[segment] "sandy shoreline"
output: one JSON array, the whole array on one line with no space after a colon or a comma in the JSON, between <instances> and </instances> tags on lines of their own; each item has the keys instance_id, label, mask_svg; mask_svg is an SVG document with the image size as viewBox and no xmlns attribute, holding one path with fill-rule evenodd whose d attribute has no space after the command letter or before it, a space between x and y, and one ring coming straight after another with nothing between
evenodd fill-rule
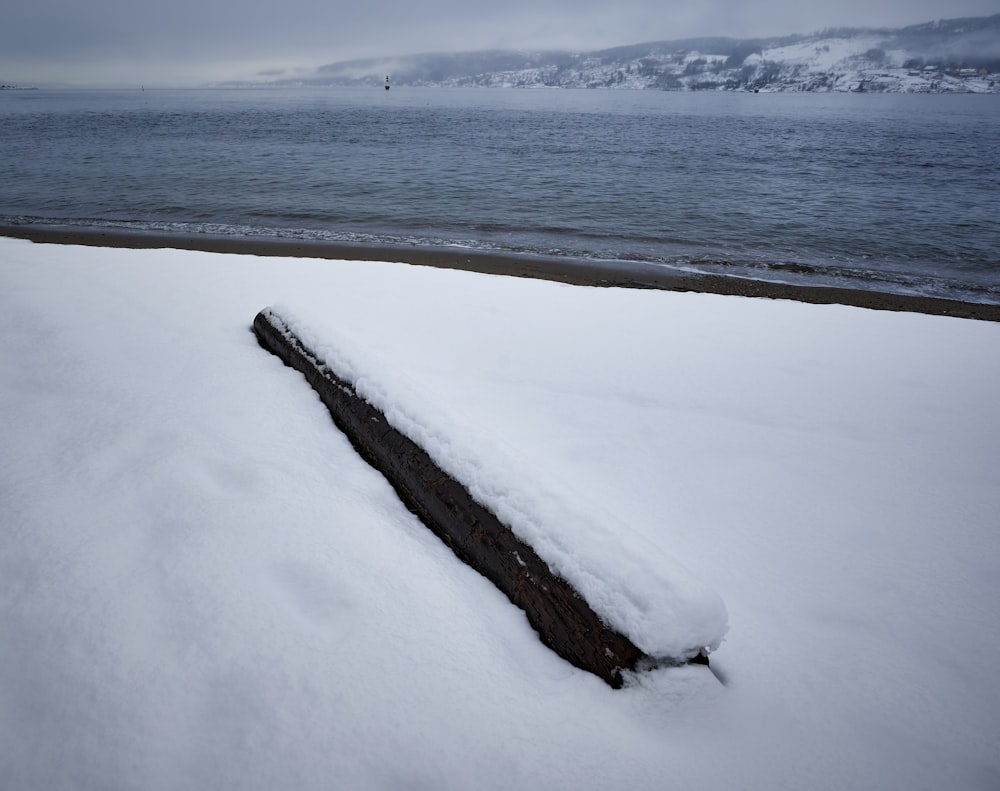
<instances>
[{"instance_id":1,"label":"sandy shoreline","mask_svg":"<svg viewBox=\"0 0 1000 791\"><path fill-rule=\"evenodd\" d=\"M382 261L446 268L509 276L536 278L579 285L687 291L777 299L786 299L815 304L840 304L872 309L909 312L1000 322L1000 306L931 297L903 295L856 289L786 284L735 277L681 272L650 264L553 258L482 252L464 249L378 246L356 244L123 231L29 226L0 226L0 235L49 244L69 244L133 249L171 248L230 254Z\"/></svg>"}]
</instances>

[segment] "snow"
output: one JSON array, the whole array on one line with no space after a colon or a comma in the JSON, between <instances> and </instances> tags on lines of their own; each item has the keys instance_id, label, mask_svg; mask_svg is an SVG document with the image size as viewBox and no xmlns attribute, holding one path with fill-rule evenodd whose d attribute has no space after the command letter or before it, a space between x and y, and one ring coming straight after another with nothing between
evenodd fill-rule
<instances>
[{"instance_id":1,"label":"snow","mask_svg":"<svg viewBox=\"0 0 1000 791\"><path fill-rule=\"evenodd\" d=\"M37 245L0 238L0 745L0 785L6 788L663 788L995 788L1000 780L1000 694L990 675L1000 655L1000 463L1000 326L984 322L708 295L588 288L396 265ZM566 574L590 572L609 598L598 604L652 640L667 639L672 616L658 609L676 572L702 596L726 601L729 631L707 667L666 668L639 674L620 692L571 667L542 646L521 613L403 509L385 481L358 458L303 379L257 346L248 324L264 305L280 306L316 341L340 355L366 393L538 541Z\"/></svg>"},{"instance_id":2,"label":"snow","mask_svg":"<svg viewBox=\"0 0 1000 791\"><path fill-rule=\"evenodd\" d=\"M811 71L820 72L833 70L851 58L858 58L871 49L878 48L884 39L874 36L854 36L852 37L834 37L803 41L780 47L773 47L765 50L760 54L752 54L744 61L748 64L771 61L808 66Z\"/></svg>"},{"instance_id":3,"label":"snow","mask_svg":"<svg viewBox=\"0 0 1000 791\"><path fill-rule=\"evenodd\" d=\"M427 450L440 467L465 484L476 499L492 511L584 596L601 618L652 657L689 658L705 648L717 649L726 631L727 617L722 599L662 548L662 526L647 519L627 523L589 496L600 470L585 470L568 481L559 473L569 459L561 458L539 466L533 449L566 406L602 422L614 420L605 411L633 407L614 382L594 382L593 368L570 364L563 341L533 352L537 337L572 338L586 349L593 344L599 359L615 354L605 338L595 334L592 316L603 308L605 295L593 289L583 303L572 291L539 289L525 296L520 281L477 278L463 290L461 327L477 322L476 316L489 313L506 328L502 339L487 339L473 330L442 341L456 330L455 311L413 297L423 288L451 291L450 274L410 268L394 275L390 293L379 295L380 283L369 287L366 300L346 291L321 299L308 312L279 309L292 330L386 416L390 423ZM508 357L521 359L513 386L501 372ZM575 311L552 326L552 312L558 315ZM547 449L555 449L558 436L545 440ZM408 329L400 338L399 324Z\"/></svg>"}]
</instances>

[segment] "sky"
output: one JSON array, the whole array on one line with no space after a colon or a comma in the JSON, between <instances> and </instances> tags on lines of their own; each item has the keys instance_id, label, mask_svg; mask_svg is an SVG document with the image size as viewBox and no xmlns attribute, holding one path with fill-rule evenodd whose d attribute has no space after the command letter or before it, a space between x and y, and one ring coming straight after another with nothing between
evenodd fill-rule
<instances>
[{"instance_id":1,"label":"sky","mask_svg":"<svg viewBox=\"0 0 1000 791\"><path fill-rule=\"evenodd\" d=\"M903 26L944 18L996 14L996 0L846 0L835 4L789 0L513 0L502 3L461 0L384 0L378 3L348 3L326 0L287 0L280 4L251 0L172 0L171 4L128 0L20 0L4 9L0 35L0 84L202 84L213 81L295 75L296 71L348 59L495 48L585 50L651 41L717 35L740 37L807 33L833 26Z\"/></svg>"}]
</instances>

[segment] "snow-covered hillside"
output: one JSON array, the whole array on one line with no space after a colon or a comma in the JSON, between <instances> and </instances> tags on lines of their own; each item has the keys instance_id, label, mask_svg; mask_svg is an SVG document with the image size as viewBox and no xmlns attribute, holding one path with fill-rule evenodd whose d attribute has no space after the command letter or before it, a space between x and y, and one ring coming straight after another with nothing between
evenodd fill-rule
<instances>
[{"instance_id":1,"label":"snow-covered hillside","mask_svg":"<svg viewBox=\"0 0 1000 791\"><path fill-rule=\"evenodd\" d=\"M297 84L380 84L391 71L395 85L448 86L606 88L685 90L941 92L1000 93L1000 14L989 17L940 21L895 30L877 29L839 29L810 34L767 39L706 38L641 44L587 53L502 51L423 55L328 64Z\"/></svg>"}]
</instances>

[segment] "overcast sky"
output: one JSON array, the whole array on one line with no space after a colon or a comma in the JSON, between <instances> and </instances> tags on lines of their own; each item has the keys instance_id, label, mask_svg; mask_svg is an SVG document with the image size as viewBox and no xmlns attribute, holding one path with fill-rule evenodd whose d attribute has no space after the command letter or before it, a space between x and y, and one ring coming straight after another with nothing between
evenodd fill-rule
<instances>
[{"instance_id":1,"label":"overcast sky","mask_svg":"<svg viewBox=\"0 0 1000 791\"><path fill-rule=\"evenodd\" d=\"M14 0L0 12L0 82L23 84L200 84L212 80L251 79L263 73L274 74L354 58L493 48L548 48L580 50L651 41L710 35L742 37L806 33L833 26L901 26L945 18L996 14L998 0L839 0L833 3L816 0L501 0L353 0L159 0L154 4L141 0Z\"/></svg>"}]
</instances>

